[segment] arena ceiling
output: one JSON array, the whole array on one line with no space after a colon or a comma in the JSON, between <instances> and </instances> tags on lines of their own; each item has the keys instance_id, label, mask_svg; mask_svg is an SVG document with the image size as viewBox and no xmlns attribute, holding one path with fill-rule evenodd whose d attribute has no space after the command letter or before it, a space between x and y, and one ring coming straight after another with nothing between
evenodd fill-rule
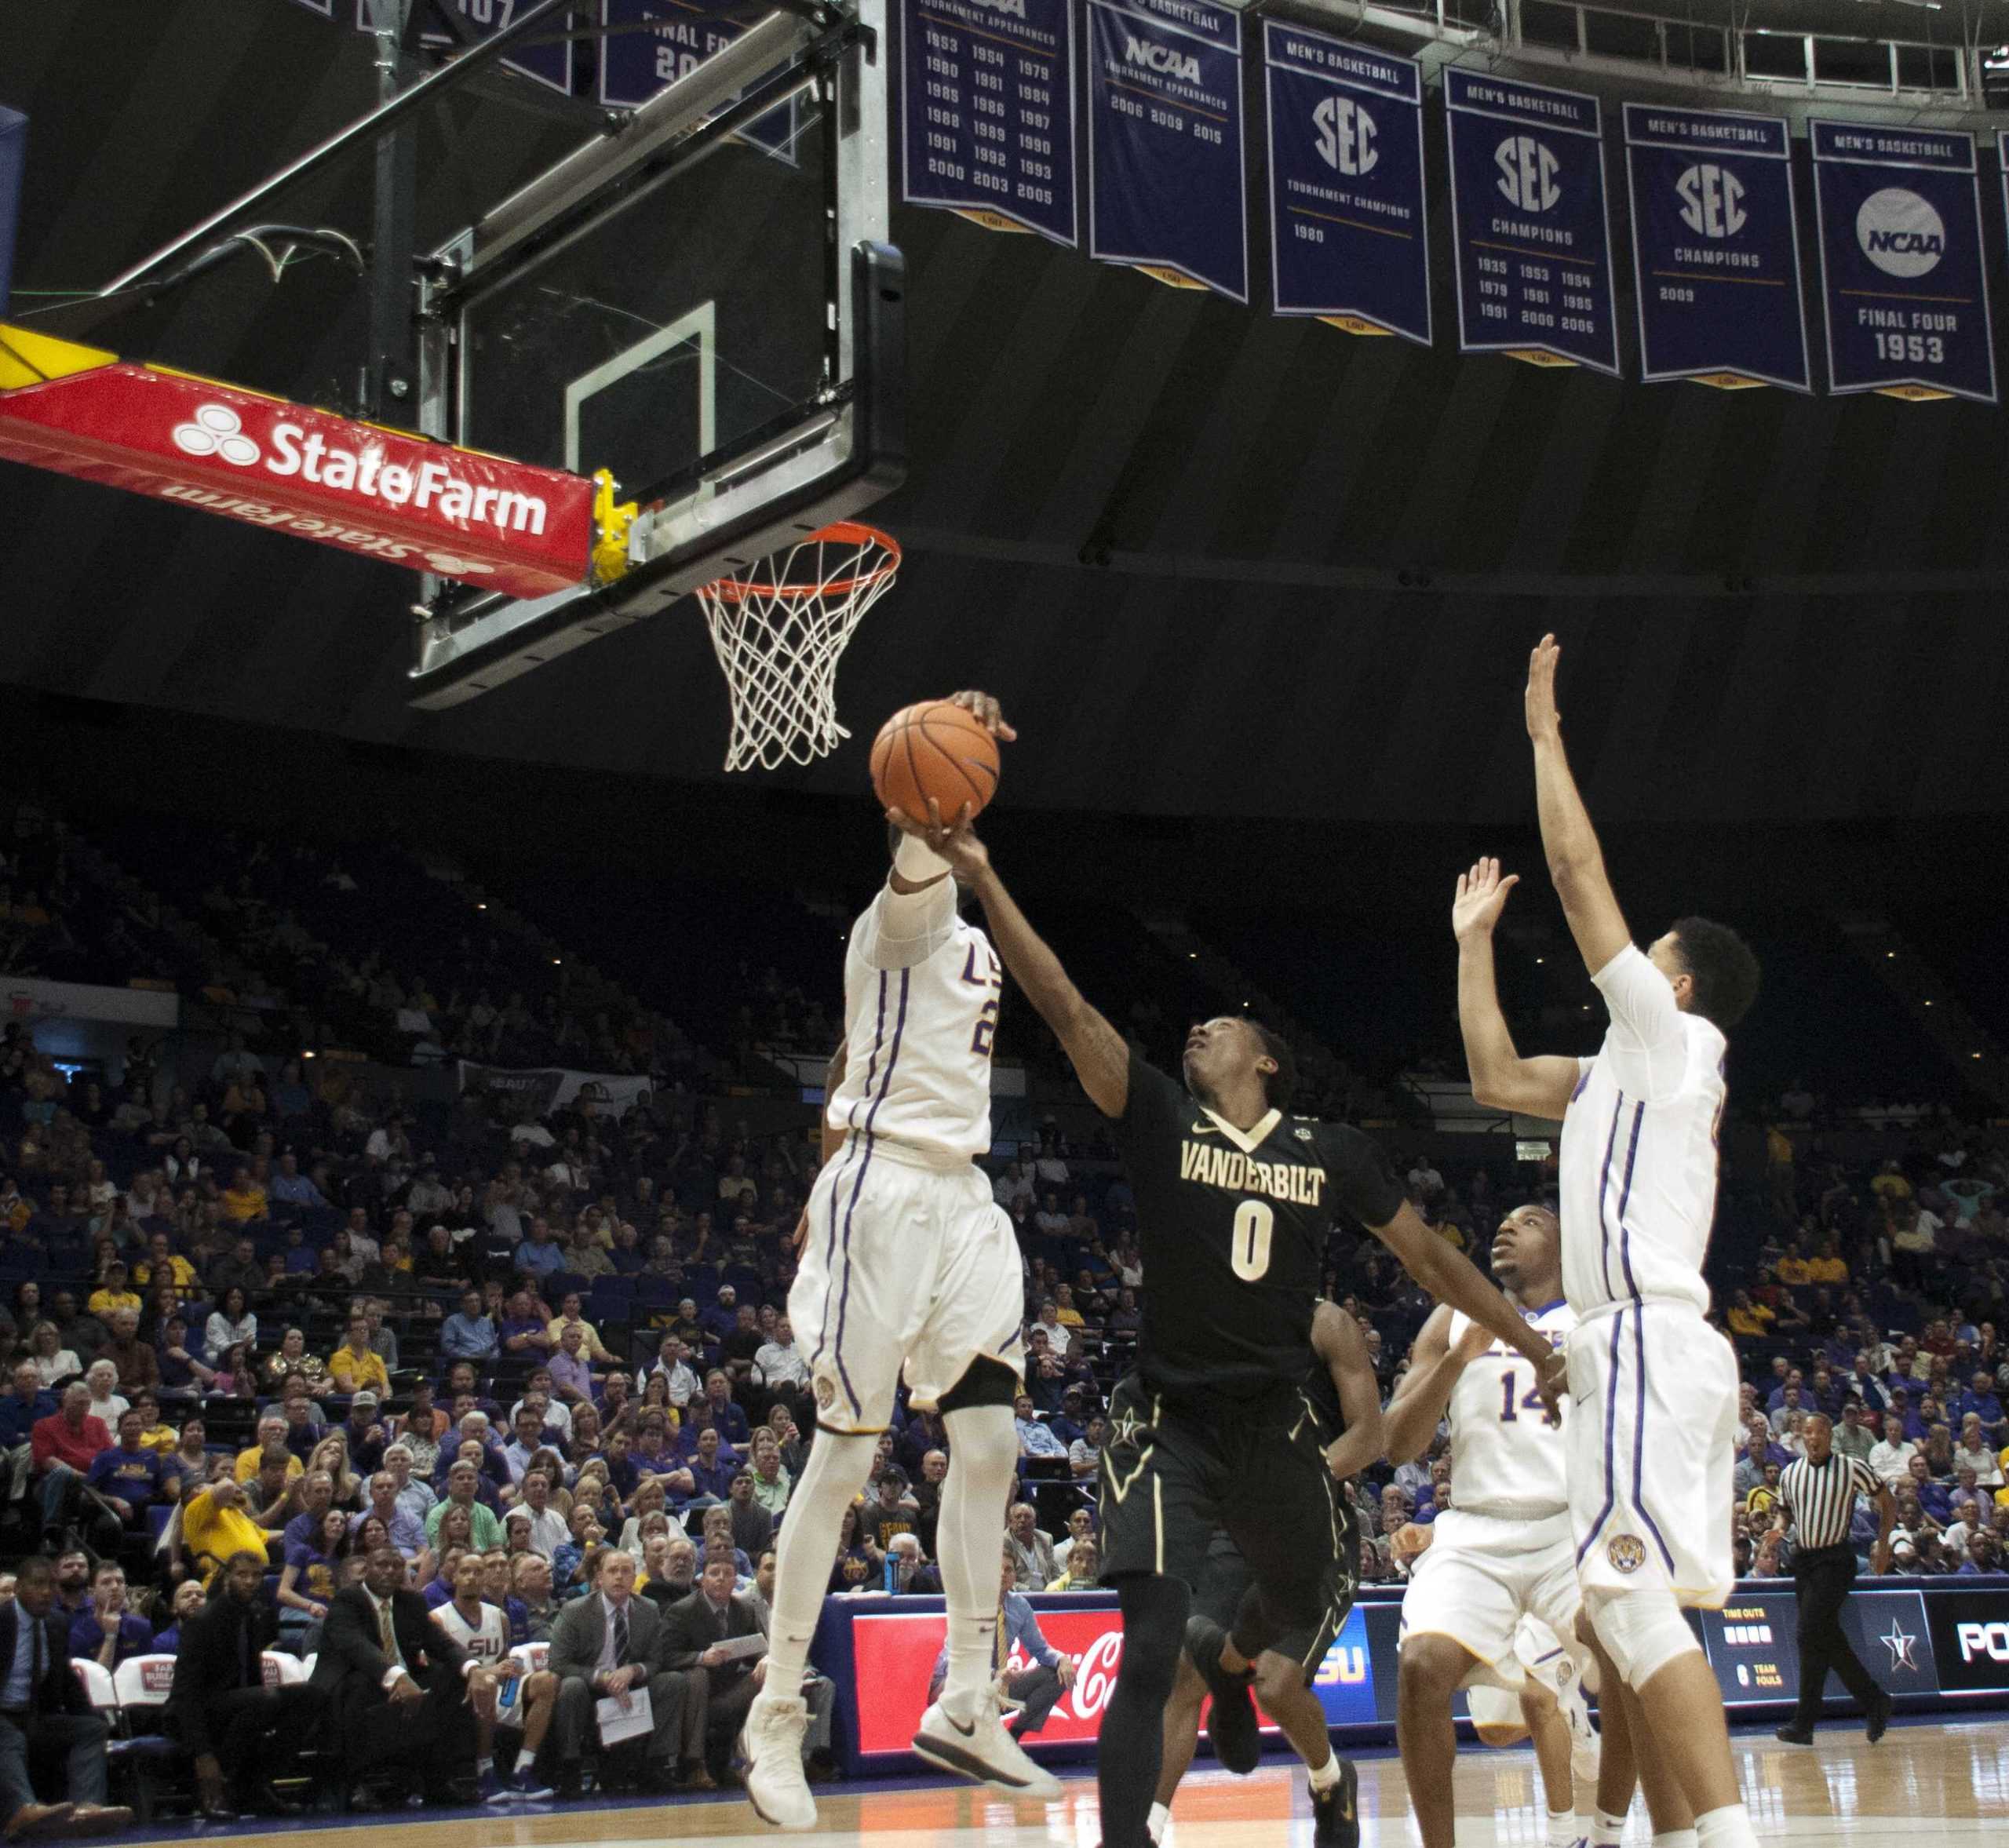
<instances>
[{"instance_id":1,"label":"arena ceiling","mask_svg":"<svg viewBox=\"0 0 2009 1848\"><path fill-rule=\"evenodd\" d=\"M1441 822L1527 816L1518 687L1527 647L1547 628L1565 638L1570 732L1606 813L1783 821L2009 809L2009 755L1987 745L2009 683L2004 488L2009 414L1982 407L1654 386L1366 339L1181 291L1043 244L903 210L894 227L911 264L911 479L877 514L909 547L902 585L866 621L841 671L840 702L859 738L797 784L855 789L876 720L909 698L975 682L1001 692L1028 735L1011 769L1020 801L1149 813ZM680 778L717 775L725 696L694 606L614 636L465 708L423 716L405 705L410 578L286 539L0 464L0 680L48 692L444 750ZM368 46L284 0L138 8L46 0L0 16L0 100L30 113L34 140L16 285L48 290L97 283L369 104ZM151 320L42 323L265 388L332 403L345 395L360 325L355 285L333 264L313 262L272 288L247 265L202 284ZM493 99L450 103L425 132L425 234L447 231L569 144L572 133ZM300 202L306 221L366 226L361 177Z\"/></svg>"}]
</instances>

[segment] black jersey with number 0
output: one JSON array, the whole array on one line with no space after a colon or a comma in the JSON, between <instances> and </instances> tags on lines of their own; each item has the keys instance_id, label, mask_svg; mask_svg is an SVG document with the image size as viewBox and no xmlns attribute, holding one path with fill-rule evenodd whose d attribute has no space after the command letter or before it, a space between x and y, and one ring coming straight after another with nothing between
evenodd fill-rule
<instances>
[{"instance_id":1,"label":"black jersey with number 0","mask_svg":"<svg viewBox=\"0 0 2009 1848\"><path fill-rule=\"evenodd\" d=\"M1115 1130L1125 1173L1135 1194L1146 1278L1138 1361L1146 1385L1171 1398L1200 1403L1223 1397L1244 1400L1301 1383L1312 1359L1309 1336L1314 1303L1321 1291L1326 1231L1339 1212L1373 1227L1395 1217L1402 1197L1376 1144L1356 1128L1271 1112L1245 1132L1216 1115L1132 1050L1126 1109Z\"/></svg>"}]
</instances>

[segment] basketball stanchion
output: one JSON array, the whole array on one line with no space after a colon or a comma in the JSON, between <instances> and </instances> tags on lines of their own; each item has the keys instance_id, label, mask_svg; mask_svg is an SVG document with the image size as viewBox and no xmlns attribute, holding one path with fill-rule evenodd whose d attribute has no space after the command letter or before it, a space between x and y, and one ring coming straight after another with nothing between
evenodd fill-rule
<instances>
[{"instance_id":1,"label":"basketball stanchion","mask_svg":"<svg viewBox=\"0 0 2009 1848\"><path fill-rule=\"evenodd\" d=\"M894 582L902 561L901 547L891 536L870 526L844 521L826 527L765 560L757 574L717 579L696 589L731 697L731 730L724 765L726 771L777 767L788 760L806 767L850 734L837 717L835 685L837 663L862 616Z\"/></svg>"}]
</instances>

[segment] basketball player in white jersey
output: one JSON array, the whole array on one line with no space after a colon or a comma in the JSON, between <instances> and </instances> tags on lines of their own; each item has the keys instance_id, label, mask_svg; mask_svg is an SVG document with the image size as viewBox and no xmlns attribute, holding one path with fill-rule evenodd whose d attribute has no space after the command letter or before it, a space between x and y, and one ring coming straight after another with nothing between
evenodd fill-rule
<instances>
[{"instance_id":1,"label":"basketball player in white jersey","mask_svg":"<svg viewBox=\"0 0 2009 1848\"><path fill-rule=\"evenodd\" d=\"M941 1412L950 1444L936 1544L947 1606L947 1678L913 1744L929 1762L1027 1799L1057 1798L1059 1782L1031 1762L1003 1726L992 1679L999 1533L1018 1457L1013 1405L1023 1372L1021 1259L1008 1221L975 1161L990 1150L990 1063L1003 979L1001 964L983 929L961 917L950 866L918 838L902 833L895 846L891 877L851 931L845 968L845 1037L830 1067L823 1135L824 1161L803 1217L800 1263L788 1305L797 1345L807 1354L818 1410L818 1432L780 1531L765 1686L749 1711L742 1737L749 1800L763 1820L786 1828L808 1828L816 1819L801 1760L807 1710L800 1692L844 1512L865 1485L879 1437L889 1426L902 1369L913 1409ZM969 691L954 697L1002 741L1015 736L990 697Z\"/></svg>"},{"instance_id":2,"label":"basketball player in white jersey","mask_svg":"<svg viewBox=\"0 0 2009 1848\"><path fill-rule=\"evenodd\" d=\"M1555 685L1559 648L1546 636L1531 656L1524 708L1535 760L1539 819L1548 869L1577 946L1610 1014L1607 1033L1595 1059L1519 1057L1495 992L1491 935L1515 880L1484 860L1460 878L1453 916L1460 951L1459 1009L1475 1097L1492 1106L1560 1121L1563 1290L1579 1320L1567 1343L1573 1409L1567 1434L1571 1519L1584 1605L1603 1661L1616 1668L1695 1816L1699 1848L1755 1848L1733 1766L1719 1689L1680 1607L1720 1607L1732 1591L1731 1482L1738 1405L1738 1372L1730 1344L1704 1320L1709 1299L1701 1269L1713 1219L1727 1033L1756 998L1759 967L1748 947L1728 928L1700 917L1683 917L1643 953L1632 942L1563 749ZM1622 1821L1599 1806L1592 1848L1617 1843Z\"/></svg>"},{"instance_id":3,"label":"basketball player in white jersey","mask_svg":"<svg viewBox=\"0 0 2009 1848\"><path fill-rule=\"evenodd\" d=\"M1444 1305L1424 1325L1384 1420L1389 1460L1399 1464L1424 1455L1448 1409L1456 1507L1438 1514L1403 1599L1399 1682L1399 1746L1424 1848L1449 1848L1454 1839L1453 1690L1466 1686L1471 1717L1484 1744L1504 1746L1533 1737L1548 1801L1548 1848L1570 1848L1580 1839L1576 1812L1591 1810L1599 1751L1581 1689L1590 1652L1576 1639L1580 1598L1569 1515L1565 1434L1547 1421L1525 1358ZM1505 1216L1490 1254L1495 1278L1533 1325L1561 1347L1577 1319L1562 1298L1557 1219L1545 1207L1530 1204Z\"/></svg>"},{"instance_id":4,"label":"basketball player in white jersey","mask_svg":"<svg viewBox=\"0 0 2009 1848\"><path fill-rule=\"evenodd\" d=\"M494 1737L498 1722L498 1689L487 1675L478 1682L473 1692L476 1715L478 1792L484 1802L548 1800L553 1791L534 1776L534 1762L556 1711L558 1679L547 1670L529 1674L510 1654L507 1617L501 1609L482 1601L485 1566L479 1555L469 1552L455 1564L453 1576L454 1597L432 1612L432 1619L496 1681L519 1682L514 1703L522 1719L523 1738L515 1773L506 1784L498 1780L493 1765Z\"/></svg>"}]
</instances>

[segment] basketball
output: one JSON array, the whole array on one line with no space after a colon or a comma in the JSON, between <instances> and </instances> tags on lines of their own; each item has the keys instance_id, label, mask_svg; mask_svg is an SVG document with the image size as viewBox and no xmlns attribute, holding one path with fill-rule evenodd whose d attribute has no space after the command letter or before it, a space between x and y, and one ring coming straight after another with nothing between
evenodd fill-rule
<instances>
[{"instance_id":1,"label":"basketball","mask_svg":"<svg viewBox=\"0 0 2009 1848\"><path fill-rule=\"evenodd\" d=\"M995 792L1000 772L997 743L984 724L966 709L946 701L932 701L905 707L888 720L874 741L870 760L873 785L882 805L923 822L928 818L929 798L935 800L944 823L951 823L966 803L973 815L982 812Z\"/></svg>"}]
</instances>

